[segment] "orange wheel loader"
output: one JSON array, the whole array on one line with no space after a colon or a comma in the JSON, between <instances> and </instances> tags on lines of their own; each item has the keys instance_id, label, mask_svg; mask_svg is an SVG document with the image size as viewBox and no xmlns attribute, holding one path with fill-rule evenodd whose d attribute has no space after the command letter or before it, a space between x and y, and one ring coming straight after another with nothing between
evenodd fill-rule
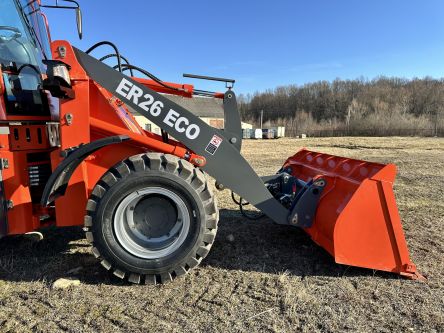
<instances>
[{"instance_id":1,"label":"orange wheel loader","mask_svg":"<svg viewBox=\"0 0 444 333\"><path fill-rule=\"evenodd\" d=\"M241 198L238 202L241 210L247 201L276 223L302 228L340 264L357 266L396 273L412 279L422 279L410 259L392 188L396 171L394 165L384 165L303 150L288 159L275 175L260 178L240 153L242 140L240 118L233 86L234 80L194 75L186 77L226 82L227 92L219 93L196 89L191 85L164 82L149 72L130 63L111 42L103 41L82 52L66 41L51 41L47 20L42 11L46 9L74 10L77 15L77 29L82 36L82 15L77 1L61 0L47 4L37 0L1 0L0 7L0 236L24 234L46 226L83 226L93 254L104 268L116 276L134 283L156 284L171 281L197 266L209 252L216 235L219 216L215 198L205 174L211 175L216 181L217 188L229 188ZM189 111L168 99L168 95L177 95L186 98L214 98L223 100L225 123L224 130L213 128ZM133 112L139 113L162 129L161 136L145 130L134 120ZM99 60L89 54L99 46L114 50ZM104 63L105 59L117 61L114 68Z\"/></svg>"}]
</instances>

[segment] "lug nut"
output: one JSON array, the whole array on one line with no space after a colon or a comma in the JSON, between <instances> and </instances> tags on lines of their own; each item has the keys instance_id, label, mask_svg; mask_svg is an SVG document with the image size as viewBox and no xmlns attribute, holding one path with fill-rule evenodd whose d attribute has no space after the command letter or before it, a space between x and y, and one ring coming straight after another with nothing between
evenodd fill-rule
<instances>
[{"instance_id":1,"label":"lug nut","mask_svg":"<svg viewBox=\"0 0 444 333\"><path fill-rule=\"evenodd\" d=\"M291 221L290 223L294 225L296 225L298 222L298 216L296 213L291 220Z\"/></svg>"}]
</instances>

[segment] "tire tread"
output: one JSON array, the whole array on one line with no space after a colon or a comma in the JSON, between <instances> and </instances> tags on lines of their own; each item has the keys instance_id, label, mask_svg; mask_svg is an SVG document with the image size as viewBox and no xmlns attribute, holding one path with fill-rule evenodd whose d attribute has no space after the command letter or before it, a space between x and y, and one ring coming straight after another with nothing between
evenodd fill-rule
<instances>
[{"instance_id":1,"label":"tire tread","mask_svg":"<svg viewBox=\"0 0 444 333\"><path fill-rule=\"evenodd\" d=\"M100 260L100 264L114 275L121 279L125 279L131 283L140 284L153 285L170 282L176 278L187 274L192 269L199 265L202 260L208 255L215 238L217 230L219 217L216 199L212 190L209 186L204 172L187 161L172 155L157 153L146 153L144 154L134 155L119 163L104 174L104 175L94 188L90 198L87 203L84 225L85 234L88 242L92 243L92 252L95 257ZM184 261L171 269L170 271L159 274L150 274L140 275L139 273L126 271L120 267L115 267L110 261L103 257L98 248L95 244L92 229L94 221L94 214L107 190L121 180L136 172L144 172L154 170L177 175L191 185L198 195L201 200L204 207L205 217L205 232L203 235L201 243L197 246L195 252L190 254Z\"/></svg>"}]
</instances>

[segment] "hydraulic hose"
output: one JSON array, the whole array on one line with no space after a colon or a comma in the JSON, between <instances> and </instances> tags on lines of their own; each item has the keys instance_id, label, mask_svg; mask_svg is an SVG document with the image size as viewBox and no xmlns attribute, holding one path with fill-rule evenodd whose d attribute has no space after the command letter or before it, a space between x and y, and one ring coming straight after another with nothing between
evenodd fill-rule
<instances>
[{"instance_id":1,"label":"hydraulic hose","mask_svg":"<svg viewBox=\"0 0 444 333\"><path fill-rule=\"evenodd\" d=\"M114 53L115 54L109 54L99 59L99 61L100 61L104 62L103 61L112 57L117 57L117 58L119 57L118 55ZM120 54L120 58L123 60L129 65L130 64L127 58L122 55L121 56ZM130 70L131 76L135 76L133 75L133 71L131 68Z\"/></svg>"},{"instance_id":2,"label":"hydraulic hose","mask_svg":"<svg viewBox=\"0 0 444 333\"><path fill-rule=\"evenodd\" d=\"M139 67L129 64L122 64L121 66L123 69L123 71L133 69L145 75L160 85L168 89L174 90L177 91L184 91L184 89L171 86L167 84L166 84L161 80L151 73Z\"/></svg>"},{"instance_id":3,"label":"hydraulic hose","mask_svg":"<svg viewBox=\"0 0 444 333\"><path fill-rule=\"evenodd\" d=\"M239 195L239 200L236 199L235 196L234 192L232 190L231 195L233 202L237 204L242 215L248 219L251 220L258 220L266 215L262 213L257 214L253 216L248 214L244 211L243 207L249 205L250 203L246 201L241 197Z\"/></svg>"},{"instance_id":4,"label":"hydraulic hose","mask_svg":"<svg viewBox=\"0 0 444 333\"><path fill-rule=\"evenodd\" d=\"M88 54L98 47L103 45L107 45L111 46L114 50L117 58L119 72L122 72L122 69L121 56L119 51L115 44L112 43L108 41L102 41L97 43L92 46L87 50L84 52Z\"/></svg>"},{"instance_id":5,"label":"hydraulic hose","mask_svg":"<svg viewBox=\"0 0 444 333\"><path fill-rule=\"evenodd\" d=\"M161 80L155 76L151 73L139 67L129 64L129 62L126 58L121 55L116 45L108 41L102 41L95 44L84 52L88 54L98 47L103 45L107 45L111 46L114 50L116 54L110 54L101 58L100 61L102 61L110 57L116 56L118 64L112 68L118 69L121 73L126 70L129 70L132 76L133 76L132 70L136 70L145 75L165 88L177 91L184 91L184 89L174 87L166 84ZM122 58L127 64L122 64Z\"/></svg>"}]
</instances>

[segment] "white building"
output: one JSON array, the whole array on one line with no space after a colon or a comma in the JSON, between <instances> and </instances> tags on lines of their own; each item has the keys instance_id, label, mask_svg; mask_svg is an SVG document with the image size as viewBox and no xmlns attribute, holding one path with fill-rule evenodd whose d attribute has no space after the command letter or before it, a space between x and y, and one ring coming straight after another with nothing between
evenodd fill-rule
<instances>
[{"instance_id":1,"label":"white building","mask_svg":"<svg viewBox=\"0 0 444 333\"><path fill-rule=\"evenodd\" d=\"M172 101L188 110L211 126L216 128L223 129L224 127L224 117L223 102L221 99L202 97L187 98L173 95L162 95ZM144 117L140 115L133 110L129 110L134 113L135 117L138 122L144 129L152 132L158 134L161 132L159 127ZM242 122L242 128L252 128L252 125Z\"/></svg>"}]
</instances>

